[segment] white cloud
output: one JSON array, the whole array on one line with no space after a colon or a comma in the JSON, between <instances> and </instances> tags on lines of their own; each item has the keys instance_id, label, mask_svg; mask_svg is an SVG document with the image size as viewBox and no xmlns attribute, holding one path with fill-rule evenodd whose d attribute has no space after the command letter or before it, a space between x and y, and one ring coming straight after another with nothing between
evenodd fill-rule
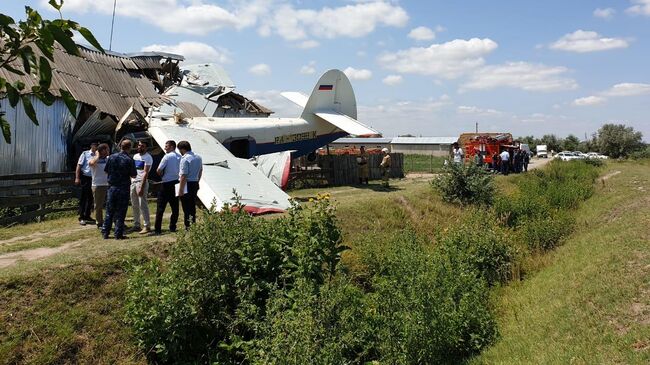
<instances>
[{"instance_id":1,"label":"white cloud","mask_svg":"<svg viewBox=\"0 0 650 365\"><path fill-rule=\"evenodd\" d=\"M599 93L598 95L594 95L577 99L572 102L572 105L577 106L585 106L596 105L604 103L608 100L608 97L621 97L636 96L650 94L650 84L638 83L621 83L614 85L609 89Z\"/></svg>"},{"instance_id":2,"label":"white cloud","mask_svg":"<svg viewBox=\"0 0 650 365\"><path fill-rule=\"evenodd\" d=\"M600 9L602 8L598 8L593 11L593 15L596 17L608 20L612 18L616 14L616 10L612 8L608 8Z\"/></svg>"},{"instance_id":3,"label":"white cloud","mask_svg":"<svg viewBox=\"0 0 650 365\"><path fill-rule=\"evenodd\" d=\"M590 106L602 104L606 102L606 98L601 97L597 96L590 96L586 97L580 98L574 100L571 105L578 106Z\"/></svg>"},{"instance_id":4,"label":"white cloud","mask_svg":"<svg viewBox=\"0 0 650 365\"><path fill-rule=\"evenodd\" d=\"M372 73L370 70L364 69L357 69L350 67L348 67L343 71L347 77L351 80L358 80L363 81L368 80L372 77Z\"/></svg>"},{"instance_id":5,"label":"white cloud","mask_svg":"<svg viewBox=\"0 0 650 365\"><path fill-rule=\"evenodd\" d=\"M270 9L272 0L257 0L238 2L237 6L227 9L218 5L198 1L170 0L140 0L136 1L117 1L116 12L118 16L134 18L156 26L170 33L180 33L198 35L204 35L212 31L225 28L240 29L252 26L257 23L259 17L267 13ZM63 8L64 12L112 14L114 0L66 0ZM48 0L41 0L41 4L46 4Z\"/></svg>"},{"instance_id":6,"label":"white cloud","mask_svg":"<svg viewBox=\"0 0 650 365\"><path fill-rule=\"evenodd\" d=\"M387 75L382 81L384 84L392 86L402 83L403 79L402 76L398 75Z\"/></svg>"},{"instance_id":7,"label":"white cloud","mask_svg":"<svg viewBox=\"0 0 650 365\"><path fill-rule=\"evenodd\" d=\"M621 48L626 48L630 45L625 39L617 38L607 38L601 37L598 33L591 31L578 30L573 33L567 34L562 37L558 40L550 45L551 49L582 53L590 52L603 51Z\"/></svg>"},{"instance_id":8,"label":"white cloud","mask_svg":"<svg viewBox=\"0 0 650 365\"><path fill-rule=\"evenodd\" d=\"M418 41L427 41L435 39L436 35L434 31L427 27L421 26L411 30L408 35L408 37Z\"/></svg>"},{"instance_id":9,"label":"white cloud","mask_svg":"<svg viewBox=\"0 0 650 365\"><path fill-rule=\"evenodd\" d=\"M569 70L564 67L554 67L524 62L510 62L500 65L487 66L477 70L472 74L467 82L461 86L461 91L469 89L485 90L501 87L505 87L516 88L528 91L551 91L568 90L577 88L578 86L575 80L562 76Z\"/></svg>"},{"instance_id":10,"label":"white cloud","mask_svg":"<svg viewBox=\"0 0 650 365\"><path fill-rule=\"evenodd\" d=\"M304 75L311 75L315 73L316 71L314 65L315 67L315 61L312 61L307 65L302 66L299 72Z\"/></svg>"},{"instance_id":11,"label":"white cloud","mask_svg":"<svg viewBox=\"0 0 650 365\"><path fill-rule=\"evenodd\" d=\"M269 65L262 63L261 64L257 64L251 67L249 70L250 73L259 76L263 76L270 75L271 73L271 69Z\"/></svg>"},{"instance_id":12,"label":"white cloud","mask_svg":"<svg viewBox=\"0 0 650 365\"><path fill-rule=\"evenodd\" d=\"M300 42L296 45L298 48L305 49L310 49L318 47L321 44L317 41L313 40L307 40Z\"/></svg>"},{"instance_id":13,"label":"white cloud","mask_svg":"<svg viewBox=\"0 0 650 365\"><path fill-rule=\"evenodd\" d=\"M483 57L498 48L498 44L490 39L473 38L469 40L458 39L442 44L433 44L428 47L415 47L393 53L386 53L380 56L378 61L384 68L403 73L412 73L426 75L432 75L450 79L456 78L484 64Z\"/></svg>"},{"instance_id":14,"label":"white cloud","mask_svg":"<svg viewBox=\"0 0 650 365\"><path fill-rule=\"evenodd\" d=\"M498 110L492 109L487 109L481 108L474 106L466 106L462 105L457 107L457 112L460 114L472 115L477 116L492 116L504 114Z\"/></svg>"},{"instance_id":15,"label":"white cloud","mask_svg":"<svg viewBox=\"0 0 650 365\"><path fill-rule=\"evenodd\" d=\"M319 10L303 9L296 9L290 4L281 5L268 17L260 24L260 33L265 34L276 33L286 40L294 41L306 39L310 36L329 39L340 37L348 37L355 38L362 37L372 32L379 26L401 27L405 25L409 18L405 10L399 6L387 1L374 1L347 5L335 8L325 7Z\"/></svg>"},{"instance_id":16,"label":"white cloud","mask_svg":"<svg viewBox=\"0 0 650 365\"><path fill-rule=\"evenodd\" d=\"M603 93L603 95L615 97L634 96L648 94L650 94L650 84L636 83L620 83L615 85L611 88Z\"/></svg>"},{"instance_id":17,"label":"white cloud","mask_svg":"<svg viewBox=\"0 0 650 365\"><path fill-rule=\"evenodd\" d=\"M635 5L632 6L627 9L626 8L626 13L634 15L637 15L650 16L650 0L632 0L632 1Z\"/></svg>"},{"instance_id":18,"label":"white cloud","mask_svg":"<svg viewBox=\"0 0 650 365\"><path fill-rule=\"evenodd\" d=\"M143 47L141 51L146 52L153 51L157 51L178 54L184 56L185 58L184 64L207 63L230 63L229 51L215 48L207 44L199 42L182 42L175 45L165 45L155 44Z\"/></svg>"}]
</instances>

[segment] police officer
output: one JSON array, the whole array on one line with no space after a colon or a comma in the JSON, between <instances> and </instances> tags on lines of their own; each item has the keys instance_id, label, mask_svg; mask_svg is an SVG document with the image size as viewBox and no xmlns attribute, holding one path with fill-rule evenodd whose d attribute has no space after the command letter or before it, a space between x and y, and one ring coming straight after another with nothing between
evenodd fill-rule
<instances>
[{"instance_id":1,"label":"police officer","mask_svg":"<svg viewBox=\"0 0 650 365\"><path fill-rule=\"evenodd\" d=\"M121 151L110 156L107 160L105 170L108 175L108 180L109 186L106 205L106 214L102 231L103 238L108 240L114 219L115 223L115 239L123 239L127 238L124 234L124 220L127 212L129 200L129 192L132 178L136 177L137 173L133 159L128 155L132 145L130 140L123 140L120 145Z\"/></svg>"},{"instance_id":2,"label":"police officer","mask_svg":"<svg viewBox=\"0 0 650 365\"><path fill-rule=\"evenodd\" d=\"M187 141L180 141L177 146L182 156L180 163L179 182L179 190L178 195L181 201L184 214L184 220L185 228L189 229L190 225L196 223L196 200L199 187L199 181L203 172L202 163L202 158L198 155L192 152L190 143Z\"/></svg>"}]
</instances>

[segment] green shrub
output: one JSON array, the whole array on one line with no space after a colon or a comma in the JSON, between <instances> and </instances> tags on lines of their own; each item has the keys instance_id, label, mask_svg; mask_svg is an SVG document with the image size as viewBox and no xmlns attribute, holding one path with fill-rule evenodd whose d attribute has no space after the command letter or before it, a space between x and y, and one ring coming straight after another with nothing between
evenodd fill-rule
<instances>
[{"instance_id":1,"label":"green shrub","mask_svg":"<svg viewBox=\"0 0 650 365\"><path fill-rule=\"evenodd\" d=\"M510 233L499 226L490 213L475 211L461 224L453 228L438 238L436 249L451 259L467 264L477 270L489 285L510 280L512 267L516 254Z\"/></svg>"},{"instance_id":2,"label":"green shrub","mask_svg":"<svg viewBox=\"0 0 650 365\"><path fill-rule=\"evenodd\" d=\"M211 212L185 235L181 237L173 248L167 263L153 261L145 265L135 267L128 281L126 312L127 321L132 327L140 346L157 362L177 362L242 361L244 349L254 336L264 317L269 296L278 290L290 290L299 279L318 286L333 277L342 251L340 231L337 226L333 210L325 196L306 209L294 205L286 217L271 220L255 219L247 215L241 206L236 206L236 211Z\"/></svg>"},{"instance_id":3,"label":"green shrub","mask_svg":"<svg viewBox=\"0 0 650 365\"><path fill-rule=\"evenodd\" d=\"M485 169L472 164L467 165L452 163L444 168L443 173L432 181L432 186L441 193L443 200L454 203L466 204L491 205L495 192L493 175Z\"/></svg>"},{"instance_id":4,"label":"green shrub","mask_svg":"<svg viewBox=\"0 0 650 365\"><path fill-rule=\"evenodd\" d=\"M497 335L496 324L489 307L487 286L477 270L465 262L453 259L442 252L434 252L423 245L413 233L406 232L387 244L366 244L361 250L361 257L368 269L367 283L369 290L366 301L366 313L370 313L370 321L374 329L373 350L369 353L376 353L378 362L390 364L456 363L493 342Z\"/></svg>"},{"instance_id":5,"label":"green shrub","mask_svg":"<svg viewBox=\"0 0 650 365\"><path fill-rule=\"evenodd\" d=\"M267 318L262 324L257 338L247 350L247 360L252 364L279 364L284 365L365 363L370 357L370 350L373 344L372 337L373 331L368 320L364 300L364 292L352 283L342 274L340 277L319 287L300 279L290 291L277 291L269 301L267 307Z\"/></svg>"},{"instance_id":6,"label":"green shrub","mask_svg":"<svg viewBox=\"0 0 650 365\"><path fill-rule=\"evenodd\" d=\"M532 251L544 251L552 249L558 246L559 242L569 234L571 233L575 224L575 219L569 213L556 211L554 214L543 217L535 218L527 221L521 226L520 231L524 242Z\"/></svg>"}]
</instances>

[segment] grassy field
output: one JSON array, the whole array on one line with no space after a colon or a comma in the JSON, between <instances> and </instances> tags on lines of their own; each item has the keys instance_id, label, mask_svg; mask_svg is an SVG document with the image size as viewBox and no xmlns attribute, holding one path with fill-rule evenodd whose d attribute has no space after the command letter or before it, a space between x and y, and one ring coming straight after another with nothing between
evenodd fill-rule
<instances>
[{"instance_id":1,"label":"grassy field","mask_svg":"<svg viewBox=\"0 0 650 365\"><path fill-rule=\"evenodd\" d=\"M412 173L416 172L423 173L437 173L441 171L444 165L444 161L447 157L432 156L420 155L404 155L404 173Z\"/></svg>"},{"instance_id":2,"label":"grassy field","mask_svg":"<svg viewBox=\"0 0 650 365\"><path fill-rule=\"evenodd\" d=\"M546 255L534 258L539 271L524 281L494 290L494 304L499 315L500 341L471 362L479 364L506 363L647 363L650 350L650 264L650 192L650 163L611 163L604 173L613 176L600 184L594 197L580 207L578 229L562 247ZM145 363L145 356L135 345L124 323L123 300L128 262L144 260L152 256L164 257L176 236L172 234L155 237L135 237L127 241L101 240L95 227L79 227L72 217L0 230L0 256L40 248L62 250L52 255L31 261L21 260L0 269L0 363L121 363L134 364ZM433 245L436 234L461 221L463 213L459 208L443 203L425 179L392 181L392 190L384 191L377 184L366 187L336 187L328 190L336 204L345 244L353 248L345 253L344 260L354 271L356 263L354 245L359 242L381 242L396 231L411 227L428 237ZM295 197L303 199L315 196L321 189L292 192ZM511 178L497 177L500 188L507 191L512 189Z\"/></svg>"}]
</instances>

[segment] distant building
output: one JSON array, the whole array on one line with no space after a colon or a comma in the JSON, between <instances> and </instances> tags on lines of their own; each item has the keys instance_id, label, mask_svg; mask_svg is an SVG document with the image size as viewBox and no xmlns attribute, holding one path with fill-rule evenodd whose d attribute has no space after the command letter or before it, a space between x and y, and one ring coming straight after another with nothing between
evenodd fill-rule
<instances>
[{"instance_id":1,"label":"distant building","mask_svg":"<svg viewBox=\"0 0 650 365\"><path fill-rule=\"evenodd\" d=\"M446 156L450 153L452 144L458 140L458 137L394 137L391 142L391 151L395 153L441 156Z\"/></svg>"},{"instance_id":2,"label":"distant building","mask_svg":"<svg viewBox=\"0 0 650 365\"><path fill-rule=\"evenodd\" d=\"M327 145L331 149L358 149L362 146L365 146L366 149L375 149L390 148L391 138L340 138Z\"/></svg>"}]
</instances>

